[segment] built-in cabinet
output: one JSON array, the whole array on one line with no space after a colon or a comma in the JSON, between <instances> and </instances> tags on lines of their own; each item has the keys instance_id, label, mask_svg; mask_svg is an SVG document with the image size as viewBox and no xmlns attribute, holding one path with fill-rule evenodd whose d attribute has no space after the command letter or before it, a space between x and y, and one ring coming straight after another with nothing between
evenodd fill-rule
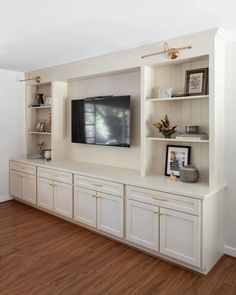
<instances>
[{"instance_id":1,"label":"built-in cabinet","mask_svg":"<svg viewBox=\"0 0 236 295\"><path fill-rule=\"evenodd\" d=\"M68 218L73 218L73 203L72 174L50 169L38 168L37 186L37 196L38 194L37 202L38 206L51 211Z\"/></svg>"},{"instance_id":2,"label":"built-in cabinet","mask_svg":"<svg viewBox=\"0 0 236 295\"><path fill-rule=\"evenodd\" d=\"M132 200L127 200L126 213L126 235L127 240L141 246L157 251L159 251L159 208L152 205Z\"/></svg>"},{"instance_id":3,"label":"built-in cabinet","mask_svg":"<svg viewBox=\"0 0 236 295\"><path fill-rule=\"evenodd\" d=\"M30 166L28 167L24 165L17 164L13 164L11 167L10 174L10 193L13 197L24 200L25 201L31 203L36 204L36 171L35 167Z\"/></svg>"},{"instance_id":4,"label":"built-in cabinet","mask_svg":"<svg viewBox=\"0 0 236 295\"><path fill-rule=\"evenodd\" d=\"M119 197L80 187L75 186L74 191L74 218L75 220L98 229L105 232L119 237L123 237L123 199L122 197Z\"/></svg>"}]
</instances>

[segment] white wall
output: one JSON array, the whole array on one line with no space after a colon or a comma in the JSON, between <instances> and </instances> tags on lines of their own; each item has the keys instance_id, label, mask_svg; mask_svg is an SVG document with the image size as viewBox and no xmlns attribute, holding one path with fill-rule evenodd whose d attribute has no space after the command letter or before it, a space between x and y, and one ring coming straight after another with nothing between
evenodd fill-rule
<instances>
[{"instance_id":1,"label":"white wall","mask_svg":"<svg viewBox=\"0 0 236 295\"><path fill-rule=\"evenodd\" d=\"M226 209L225 238L225 245L230 247L235 248L235 256L236 254L236 42L227 45L226 54L226 106L225 110L226 114L226 171L228 188L227 191Z\"/></svg>"},{"instance_id":2,"label":"white wall","mask_svg":"<svg viewBox=\"0 0 236 295\"><path fill-rule=\"evenodd\" d=\"M68 103L67 118L68 158L73 160L106 165L111 165L119 167L124 167L132 169L140 169L140 71L132 72L86 79L74 79L69 82L68 89ZM95 96L100 95L131 95L132 122L131 123L131 147L129 148L97 146L71 143L71 107L71 102L70 98L82 98Z\"/></svg>"},{"instance_id":3,"label":"white wall","mask_svg":"<svg viewBox=\"0 0 236 295\"><path fill-rule=\"evenodd\" d=\"M13 71L1 70L0 68L0 136L1 140L0 149L0 198L9 194L9 158L16 156L23 155L24 151L24 91L25 93L24 83L20 83L16 81L19 73Z\"/></svg>"}]
</instances>

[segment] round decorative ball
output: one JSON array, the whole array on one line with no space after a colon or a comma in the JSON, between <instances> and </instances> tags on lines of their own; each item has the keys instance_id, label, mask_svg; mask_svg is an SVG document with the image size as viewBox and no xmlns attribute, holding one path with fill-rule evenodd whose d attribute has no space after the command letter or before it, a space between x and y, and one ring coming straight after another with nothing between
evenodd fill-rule
<instances>
[{"instance_id":1,"label":"round decorative ball","mask_svg":"<svg viewBox=\"0 0 236 295\"><path fill-rule=\"evenodd\" d=\"M180 168L180 180L183 182L192 183L196 183L199 179L199 172L197 168L191 165L187 165Z\"/></svg>"}]
</instances>

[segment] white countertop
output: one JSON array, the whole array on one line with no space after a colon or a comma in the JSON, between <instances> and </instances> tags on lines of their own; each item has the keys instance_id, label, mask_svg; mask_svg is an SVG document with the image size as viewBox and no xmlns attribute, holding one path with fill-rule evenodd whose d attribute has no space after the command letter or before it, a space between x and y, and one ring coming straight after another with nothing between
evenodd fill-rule
<instances>
[{"instance_id":1,"label":"white countertop","mask_svg":"<svg viewBox=\"0 0 236 295\"><path fill-rule=\"evenodd\" d=\"M25 158L13 158L11 160L20 162L41 167L45 167L79 174L87 176L100 178L106 180L147 188L180 195L187 196L200 199L204 199L210 196L218 190L210 191L209 187L207 183L201 183L201 182L192 184L188 183L183 183L178 178L176 182L171 181L170 178L162 175L148 176L144 177L140 176L140 171L131 169L115 167L72 161L71 160L55 161L33 160ZM222 186L217 189L220 190L226 186Z\"/></svg>"}]
</instances>

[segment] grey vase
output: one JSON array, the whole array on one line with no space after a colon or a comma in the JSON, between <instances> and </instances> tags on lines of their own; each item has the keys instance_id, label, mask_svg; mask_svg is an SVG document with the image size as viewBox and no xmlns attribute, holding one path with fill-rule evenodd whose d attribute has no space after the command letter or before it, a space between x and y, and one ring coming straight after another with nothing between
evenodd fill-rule
<instances>
[{"instance_id":1,"label":"grey vase","mask_svg":"<svg viewBox=\"0 0 236 295\"><path fill-rule=\"evenodd\" d=\"M199 172L197 168L191 165L186 165L188 166L181 167L180 170L180 180L183 182L191 183L195 183L198 182L199 178Z\"/></svg>"}]
</instances>

